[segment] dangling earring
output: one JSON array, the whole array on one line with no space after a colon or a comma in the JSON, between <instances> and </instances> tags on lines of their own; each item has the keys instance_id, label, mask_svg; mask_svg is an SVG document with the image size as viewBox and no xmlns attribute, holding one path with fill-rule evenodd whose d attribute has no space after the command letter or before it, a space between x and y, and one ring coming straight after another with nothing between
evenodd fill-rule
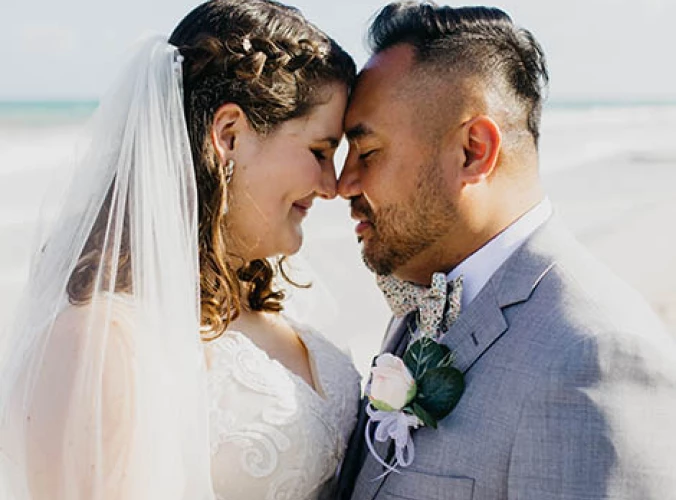
<instances>
[{"instance_id":1,"label":"dangling earring","mask_svg":"<svg viewBox=\"0 0 676 500\"><path fill-rule=\"evenodd\" d=\"M228 200L228 193L227 186L231 181L234 173L234 169L235 163L233 159L228 159L225 164L224 169L225 181L225 185L226 189L225 189L223 205L222 214L225 215L229 212Z\"/></svg>"},{"instance_id":2,"label":"dangling earring","mask_svg":"<svg viewBox=\"0 0 676 500\"><path fill-rule=\"evenodd\" d=\"M234 171L235 163L233 159L229 159L226 161L225 168L225 178L226 184L229 184L232 178Z\"/></svg>"}]
</instances>

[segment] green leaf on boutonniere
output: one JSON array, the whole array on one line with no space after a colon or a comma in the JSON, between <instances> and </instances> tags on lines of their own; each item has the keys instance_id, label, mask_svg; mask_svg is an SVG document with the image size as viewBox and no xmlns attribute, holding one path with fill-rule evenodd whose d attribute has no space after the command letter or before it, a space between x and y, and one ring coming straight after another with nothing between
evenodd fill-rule
<instances>
[{"instance_id":1,"label":"green leaf on boutonniere","mask_svg":"<svg viewBox=\"0 0 676 500\"><path fill-rule=\"evenodd\" d=\"M453 355L451 351L447 346L440 344L428 337L422 337L414 342L407 350L403 357L404 362L416 381L424 377L427 371L434 368L445 367L450 367L453 361Z\"/></svg>"},{"instance_id":2,"label":"green leaf on boutonniere","mask_svg":"<svg viewBox=\"0 0 676 500\"><path fill-rule=\"evenodd\" d=\"M414 402L424 409L431 417L437 421L442 419L448 415L458 403L464 391L465 386L463 374L455 368L449 367L443 367L429 369L418 382L418 391Z\"/></svg>"},{"instance_id":3,"label":"green leaf on boutonniere","mask_svg":"<svg viewBox=\"0 0 676 500\"><path fill-rule=\"evenodd\" d=\"M417 403L413 402L410 407L412 412L416 416L422 421L425 426L431 427L435 429L437 428L437 421L423 408Z\"/></svg>"}]
</instances>

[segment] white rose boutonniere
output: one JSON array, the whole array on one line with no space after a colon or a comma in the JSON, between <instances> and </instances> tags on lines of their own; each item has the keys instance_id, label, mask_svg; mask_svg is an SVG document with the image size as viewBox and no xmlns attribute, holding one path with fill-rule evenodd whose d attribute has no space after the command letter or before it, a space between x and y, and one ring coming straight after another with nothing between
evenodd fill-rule
<instances>
[{"instance_id":1,"label":"white rose boutonniere","mask_svg":"<svg viewBox=\"0 0 676 500\"><path fill-rule=\"evenodd\" d=\"M429 337L422 337L409 346L402 359L388 353L377 357L371 371L371 379L367 391L369 402L367 409L369 420L366 429L366 442L371 453L386 470L385 474L396 470L397 465L405 467L410 465L414 458L414 447L410 431L424 425L436 428L438 421L446 417L457 404L461 397L465 387L463 374L452 366L453 360L452 352L446 346L439 344ZM387 463L376 453L371 436L371 428L373 424L377 425L374 437L376 441L384 442L392 438L396 459L394 466Z\"/></svg>"},{"instance_id":2,"label":"white rose boutonniere","mask_svg":"<svg viewBox=\"0 0 676 500\"><path fill-rule=\"evenodd\" d=\"M401 410L405 406L413 399L416 393L416 384L414 379L402 359L388 353L379 356L375 361L375 365L371 370L371 383L369 396L369 400L372 406L379 410L388 412Z\"/></svg>"}]
</instances>

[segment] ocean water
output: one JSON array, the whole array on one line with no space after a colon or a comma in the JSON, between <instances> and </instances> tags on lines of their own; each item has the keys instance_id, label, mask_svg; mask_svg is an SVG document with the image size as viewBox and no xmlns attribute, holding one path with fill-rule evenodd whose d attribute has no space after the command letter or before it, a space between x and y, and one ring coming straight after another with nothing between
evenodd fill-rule
<instances>
[{"instance_id":1,"label":"ocean water","mask_svg":"<svg viewBox=\"0 0 676 500\"><path fill-rule=\"evenodd\" d=\"M541 148L541 167L544 173L563 168L570 168L589 161L619 154L634 153L640 155L659 156L674 149L673 143L676 132L676 103L571 102L550 104L543 112ZM0 102L0 175L14 171L58 166L72 148L78 132L98 104L94 101L66 101Z\"/></svg>"},{"instance_id":2,"label":"ocean water","mask_svg":"<svg viewBox=\"0 0 676 500\"><path fill-rule=\"evenodd\" d=\"M673 161L676 148L676 103L655 104L625 103L602 104L586 103L572 103L565 105L554 105L546 108L543 114L540 147L542 174L546 176L558 170L574 168L581 165L621 158L627 159L663 161Z\"/></svg>"},{"instance_id":3,"label":"ocean water","mask_svg":"<svg viewBox=\"0 0 676 500\"><path fill-rule=\"evenodd\" d=\"M565 205L567 218L576 232L583 235L595 232L601 223L655 202L655 196L667 199L676 188L670 181L676 177L676 103L588 103L561 103L547 106L543 115L540 145L541 172L548 191ZM96 102L0 102L0 325L13 307L13 301L25 280L33 237L42 199L61 181L79 133L96 106ZM297 316L327 330L331 338L339 343L366 332L381 332L389 313L362 264L345 201L318 202L304 225L305 242L299 261L302 275L307 274L315 285L311 292L293 292L292 309Z\"/></svg>"},{"instance_id":4,"label":"ocean water","mask_svg":"<svg viewBox=\"0 0 676 500\"><path fill-rule=\"evenodd\" d=\"M604 164L615 161L627 161L637 163L676 163L676 103L612 103L572 102L554 104L546 107L543 114L540 144L540 168L545 179L559 177L560 172L586 166ZM0 102L0 230L9 224L28 223L36 217L40 202L47 188L60 178L59 173L66 170L79 134L97 104L93 101L47 102ZM326 234L328 227L323 224L318 224L316 229ZM344 146L338 155L337 166L343 160Z\"/></svg>"},{"instance_id":5,"label":"ocean water","mask_svg":"<svg viewBox=\"0 0 676 500\"><path fill-rule=\"evenodd\" d=\"M0 103L0 129L18 127L37 128L60 126L70 123L80 123L88 118L97 106L97 101L6 101Z\"/></svg>"}]
</instances>

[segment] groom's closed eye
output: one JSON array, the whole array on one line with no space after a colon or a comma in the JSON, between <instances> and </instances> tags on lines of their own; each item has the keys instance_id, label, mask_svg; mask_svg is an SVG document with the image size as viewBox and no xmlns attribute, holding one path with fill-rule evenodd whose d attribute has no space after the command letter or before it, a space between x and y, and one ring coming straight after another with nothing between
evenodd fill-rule
<instances>
[{"instance_id":1,"label":"groom's closed eye","mask_svg":"<svg viewBox=\"0 0 676 500\"><path fill-rule=\"evenodd\" d=\"M375 139L375 133L371 128L364 124L361 123L347 129L345 133L350 145L351 150L354 148L357 152L357 156L360 161L365 161L371 157L380 149L374 146L375 141L370 139Z\"/></svg>"}]
</instances>

